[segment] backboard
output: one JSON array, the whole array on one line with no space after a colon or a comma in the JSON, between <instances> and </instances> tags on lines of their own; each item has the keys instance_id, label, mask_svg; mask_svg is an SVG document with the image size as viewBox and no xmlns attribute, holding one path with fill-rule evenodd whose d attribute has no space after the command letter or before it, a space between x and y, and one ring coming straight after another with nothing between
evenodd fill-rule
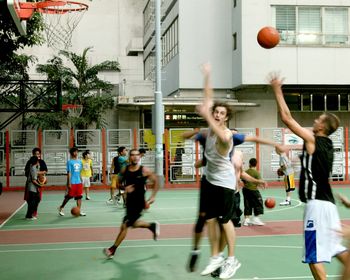
<instances>
[{"instance_id":1,"label":"backboard","mask_svg":"<svg viewBox=\"0 0 350 280\"><path fill-rule=\"evenodd\" d=\"M7 0L7 6L9 11L16 26L18 30L21 35L26 35L26 21L20 19L19 12L21 8L20 7L20 2L23 2L23 0Z\"/></svg>"}]
</instances>

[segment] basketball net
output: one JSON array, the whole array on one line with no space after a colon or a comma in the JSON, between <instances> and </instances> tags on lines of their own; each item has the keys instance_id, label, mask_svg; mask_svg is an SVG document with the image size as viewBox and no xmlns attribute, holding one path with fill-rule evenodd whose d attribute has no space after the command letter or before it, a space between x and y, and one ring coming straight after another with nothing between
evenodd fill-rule
<instances>
[{"instance_id":1,"label":"basketball net","mask_svg":"<svg viewBox=\"0 0 350 280\"><path fill-rule=\"evenodd\" d=\"M47 44L50 47L58 50L67 49L72 46L71 39L72 41L72 33L76 28L88 8L88 5L78 2L68 1L54 0L49 1L45 1L38 3L37 11L41 13L43 18L46 36Z\"/></svg>"},{"instance_id":2,"label":"basketball net","mask_svg":"<svg viewBox=\"0 0 350 280\"><path fill-rule=\"evenodd\" d=\"M69 104L63 104L62 107L62 111L67 111L70 118L76 118L80 116L82 112L83 108L83 105Z\"/></svg>"}]
</instances>

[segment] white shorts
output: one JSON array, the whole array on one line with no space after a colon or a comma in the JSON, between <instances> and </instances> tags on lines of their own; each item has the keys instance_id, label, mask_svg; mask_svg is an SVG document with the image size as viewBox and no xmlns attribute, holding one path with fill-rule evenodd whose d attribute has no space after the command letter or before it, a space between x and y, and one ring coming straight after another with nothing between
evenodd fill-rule
<instances>
[{"instance_id":1,"label":"white shorts","mask_svg":"<svg viewBox=\"0 0 350 280\"><path fill-rule=\"evenodd\" d=\"M331 262L331 258L347 250L346 247L341 244L342 240L341 236L336 231L341 229L341 225L339 216L336 205L328 201L316 200L308 200L305 206L304 215L304 242L303 263L312 263Z\"/></svg>"},{"instance_id":2,"label":"white shorts","mask_svg":"<svg viewBox=\"0 0 350 280\"><path fill-rule=\"evenodd\" d=\"M90 177L82 177L82 181L83 187L88 188L91 186L90 179Z\"/></svg>"}]
</instances>

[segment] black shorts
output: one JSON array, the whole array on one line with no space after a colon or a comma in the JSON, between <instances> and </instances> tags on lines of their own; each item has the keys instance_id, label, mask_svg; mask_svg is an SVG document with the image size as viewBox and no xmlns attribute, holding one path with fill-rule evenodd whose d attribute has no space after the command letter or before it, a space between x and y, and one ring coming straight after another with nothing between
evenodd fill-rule
<instances>
[{"instance_id":1,"label":"black shorts","mask_svg":"<svg viewBox=\"0 0 350 280\"><path fill-rule=\"evenodd\" d=\"M235 190L219 186L214 185L207 181L208 187L208 191L210 199L210 203L207 209L206 219L216 218L220 224L224 224L230 221L233 215L235 207Z\"/></svg>"},{"instance_id":2,"label":"black shorts","mask_svg":"<svg viewBox=\"0 0 350 280\"><path fill-rule=\"evenodd\" d=\"M255 216L257 216L263 214L264 214L264 210L263 201L261 194L258 190L250 190L246 188L243 188L242 193L243 191L244 203L244 215L248 216L252 215L253 212Z\"/></svg>"},{"instance_id":3,"label":"black shorts","mask_svg":"<svg viewBox=\"0 0 350 280\"><path fill-rule=\"evenodd\" d=\"M145 201L144 194L140 194L134 195L128 193L126 200L126 214L124 218L123 219L123 223L126 223L127 227L131 227L142 215L145 205Z\"/></svg>"},{"instance_id":4,"label":"black shorts","mask_svg":"<svg viewBox=\"0 0 350 280\"><path fill-rule=\"evenodd\" d=\"M202 213L206 213L211 200L210 193L210 187L206 178L204 174L201 179L200 188L199 208L199 212Z\"/></svg>"}]
</instances>

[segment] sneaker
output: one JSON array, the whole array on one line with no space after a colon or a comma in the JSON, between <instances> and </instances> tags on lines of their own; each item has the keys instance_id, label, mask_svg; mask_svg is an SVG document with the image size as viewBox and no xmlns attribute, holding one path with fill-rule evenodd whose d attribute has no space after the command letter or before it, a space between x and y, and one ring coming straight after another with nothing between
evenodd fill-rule
<instances>
[{"instance_id":1,"label":"sneaker","mask_svg":"<svg viewBox=\"0 0 350 280\"><path fill-rule=\"evenodd\" d=\"M86 216L86 213L84 212L80 212L80 216Z\"/></svg>"},{"instance_id":2,"label":"sneaker","mask_svg":"<svg viewBox=\"0 0 350 280\"><path fill-rule=\"evenodd\" d=\"M114 256L115 252L112 252L109 248L105 248L104 250L103 248L103 253L106 255L107 259L112 259Z\"/></svg>"},{"instance_id":3,"label":"sneaker","mask_svg":"<svg viewBox=\"0 0 350 280\"><path fill-rule=\"evenodd\" d=\"M240 268L241 264L235 257L233 260L231 260L227 259L221 269L221 272L219 276L220 279L228 279L232 278L238 269Z\"/></svg>"},{"instance_id":4,"label":"sneaker","mask_svg":"<svg viewBox=\"0 0 350 280\"><path fill-rule=\"evenodd\" d=\"M92 199L88 196L86 196L86 200L90 200Z\"/></svg>"},{"instance_id":5,"label":"sneaker","mask_svg":"<svg viewBox=\"0 0 350 280\"><path fill-rule=\"evenodd\" d=\"M256 216L252 218L251 223L253 225L261 226L265 225L265 223L261 221L259 217Z\"/></svg>"},{"instance_id":6,"label":"sneaker","mask_svg":"<svg viewBox=\"0 0 350 280\"><path fill-rule=\"evenodd\" d=\"M111 198L105 202L108 204L114 204L115 202L115 200Z\"/></svg>"},{"instance_id":7,"label":"sneaker","mask_svg":"<svg viewBox=\"0 0 350 280\"><path fill-rule=\"evenodd\" d=\"M286 200L284 201L279 203L280 206L290 206L291 205L291 201Z\"/></svg>"},{"instance_id":8,"label":"sneaker","mask_svg":"<svg viewBox=\"0 0 350 280\"><path fill-rule=\"evenodd\" d=\"M248 226L252 224L252 223L250 219L251 218L245 218L243 222L243 226Z\"/></svg>"},{"instance_id":9,"label":"sneaker","mask_svg":"<svg viewBox=\"0 0 350 280\"><path fill-rule=\"evenodd\" d=\"M221 256L217 256L219 257L212 257L209 259L209 263L206 267L201 273L202 277L203 276L210 274L216 270L224 264L224 258Z\"/></svg>"},{"instance_id":10,"label":"sneaker","mask_svg":"<svg viewBox=\"0 0 350 280\"><path fill-rule=\"evenodd\" d=\"M200 250L192 250L190 254L189 260L188 264L187 269L189 272L194 272L197 268L197 266L196 265L200 254Z\"/></svg>"},{"instance_id":11,"label":"sneaker","mask_svg":"<svg viewBox=\"0 0 350 280\"><path fill-rule=\"evenodd\" d=\"M37 217L34 216L30 218L26 218L26 220L37 220Z\"/></svg>"},{"instance_id":12,"label":"sneaker","mask_svg":"<svg viewBox=\"0 0 350 280\"><path fill-rule=\"evenodd\" d=\"M157 222L153 222L155 223L151 223L150 229L153 233L153 240L154 238L155 242L160 234L160 224Z\"/></svg>"},{"instance_id":13,"label":"sneaker","mask_svg":"<svg viewBox=\"0 0 350 280\"><path fill-rule=\"evenodd\" d=\"M63 213L63 208L59 207L58 210L59 212L57 213L61 216L65 216L64 211Z\"/></svg>"}]
</instances>

